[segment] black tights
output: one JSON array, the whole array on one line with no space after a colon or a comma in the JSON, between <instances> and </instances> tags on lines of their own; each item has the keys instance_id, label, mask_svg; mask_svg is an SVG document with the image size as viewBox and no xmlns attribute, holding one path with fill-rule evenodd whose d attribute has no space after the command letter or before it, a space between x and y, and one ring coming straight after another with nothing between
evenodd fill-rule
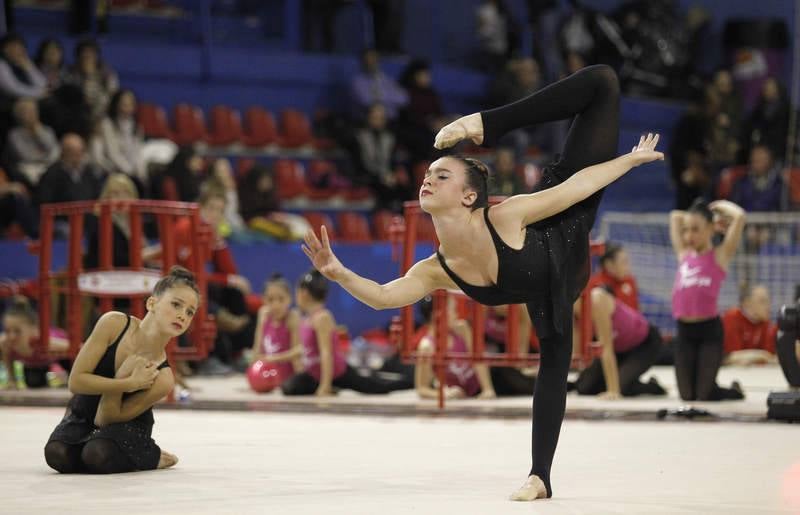
<instances>
[{"instance_id":1,"label":"black tights","mask_svg":"<svg viewBox=\"0 0 800 515\"><path fill-rule=\"evenodd\" d=\"M598 65L585 68L512 104L481 113L484 129L484 145L490 146L509 131L541 123L572 118L572 124L566 139L558 169L565 175L560 180L584 168L612 159L616 156L619 127L619 84L615 72L609 66ZM540 368L533 397L532 464L531 474L537 475L545 484L548 496L552 495L550 471L565 410L568 373L572 352L571 307L570 312L560 313L568 327L561 334L553 327L537 326L537 333L546 336L540 338L541 351ZM600 192L590 198L592 203L599 204ZM536 324L534 305L529 305L529 312Z\"/></svg>"},{"instance_id":2,"label":"black tights","mask_svg":"<svg viewBox=\"0 0 800 515\"><path fill-rule=\"evenodd\" d=\"M113 440L101 438L95 438L83 444L69 444L58 441L51 441L46 444L44 451L47 464L55 470L61 473L82 473L107 474L129 472L137 470L130 460Z\"/></svg>"},{"instance_id":3,"label":"black tights","mask_svg":"<svg viewBox=\"0 0 800 515\"><path fill-rule=\"evenodd\" d=\"M645 394L654 395L662 395L666 393L661 386L656 383L642 383L639 377L657 362L663 345L662 340L657 328L651 325L646 339L636 347L624 353L616 353L620 388L622 396L636 396ZM581 372L576 382L576 389L580 395L596 395L607 390L601 359L597 358L585 369Z\"/></svg>"},{"instance_id":4,"label":"black tights","mask_svg":"<svg viewBox=\"0 0 800 515\"><path fill-rule=\"evenodd\" d=\"M738 390L717 386L716 377L723 358L723 327L719 317L709 320L690 323L678 321L678 327L675 349L675 369L679 392L682 400L690 401L695 400L706 401L735 400L744 399L743 394Z\"/></svg>"},{"instance_id":5,"label":"black tights","mask_svg":"<svg viewBox=\"0 0 800 515\"><path fill-rule=\"evenodd\" d=\"M407 388L407 381L403 379L390 379L380 376L380 372L367 375L362 375L348 365L344 373L332 381L333 386L342 389L348 389L367 394L386 394L390 392ZM315 393L319 385L318 381L308 373L301 373L293 376L282 383L281 387L283 394L288 396L305 395L310 395Z\"/></svg>"}]
</instances>

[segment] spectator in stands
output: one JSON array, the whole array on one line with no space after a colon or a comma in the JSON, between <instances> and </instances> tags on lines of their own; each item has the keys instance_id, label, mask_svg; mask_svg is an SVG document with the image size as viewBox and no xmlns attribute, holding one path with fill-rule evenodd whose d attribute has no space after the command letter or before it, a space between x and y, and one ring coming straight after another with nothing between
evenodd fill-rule
<instances>
[{"instance_id":1,"label":"spectator in stands","mask_svg":"<svg viewBox=\"0 0 800 515\"><path fill-rule=\"evenodd\" d=\"M35 185L48 167L58 159L60 150L58 141L54 132L51 128L41 123L36 102L30 98L20 98L14 105L14 115L19 125L10 131L8 138L7 149L8 161L11 167L29 183Z\"/></svg>"},{"instance_id":2,"label":"spectator in stands","mask_svg":"<svg viewBox=\"0 0 800 515\"><path fill-rule=\"evenodd\" d=\"M746 175L742 177L734 184L731 196L732 201L748 211L781 211L784 185L782 176L769 147L762 144L753 147L750 153L749 167Z\"/></svg>"},{"instance_id":3,"label":"spectator in stands","mask_svg":"<svg viewBox=\"0 0 800 515\"><path fill-rule=\"evenodd\" d=\"M186 202L192 202L196 200L200 192L200 186L204 178L204 163L202 157L198 155L195 149L187 146L180 149L168 166L161 181L159 194L160 198L168 200L178 200Z\"/></svg>"},{"instance_id":4,"label":"spectator in stands","mask_svg":"<svg viewBox=\"0 0 800 515\"><path fill-rule=\"evenodd\" d=\"M129 246L131 233L130 218L127 212L121 211L114 211L111 216L112 220L112 266L125 268L130 266ZM103 185L98 200L110 200L115 201L138 200L139 196L135 183L127 175L120 173L115 173L108 176ZM84 267L88 269L99 268L99 209L85 218L85 231L87 244L86 253L84 257Z\"/></svg>"},{"instance_id":5,"label":"spectator in stands","mask_svg":"<svg viewBox=\"0 0 800 515\"><path fill-rule=\"evenodd\" d=\"M730 101L721 95L719 90L712 85L707 87L705 96L707 121L704 143L707 149L707 155L711 165L712 171L718 171L735 163L739 149L739 134L738 121L733 119L731 113L725 111L724 99Z\"/></svg>"},{"instance_id":6,"label":"spectator in stands","mask_svg":"<svg viewBox=\"0 0 800 515\"><path fill-rule=\"evenodd\" d=\"M491 73L501 70L517 44L517 37L514 30L514 25L508 9L503 0L484 0L477 8L475 12L476 18L476 30L479 40L481 68Z\"/></svg>"},{"instance_id":7,"label":"spectator in stands","mask_svg":"<svg viewBox=\"0 0 800 515\"><path fill-rule=\"evenodd\" d=\"M6 174L4 170L0 169L0 236L14 236L18 237L24 235L34 238L38 235L37 217L31 201L30 191L23 182L15 181L13 177Z\"/></svg>"},{"instance_id":8,"label":"spectator in stands","mask_svg":"<svg viewBox=\"0 0 800 515\"><path fill-rule=\"evenodd\" d=\"M256 163L239 182L240 215L248 222L257 217L266 217L281 208L275 186L275 180L273 172L269 167Z\"/></svg>"},{"instance_id":9,"label":"spectator in stands","mask_svg":"<svg viewBox=\"0 0 800 515\"><path fill-rule=\"evenodd\" d=\"M61 376L61 385L66 383L66 373L47 353L37 352L38 341L40 336L38 315L26 297L15 297L3 313L3 329L0 333L0 349L7 372L8 381L7 388L40 388L48 386L47 373L51 370L58 371ZM48 351L60 353L67 351L68 346L67 335L63 330L56 328L50 328ZM14 361L20 361L23 365L23 381L15 381Z\"/></svg>"},{"instance_id":10,"label":"spectator in stands","mask_svg":"<svg viewBox=\"0 0 800 515\"><path fill-rule=\"evenodd\" d=\"M43 76L45 77L48 91L55 91L63 82L67 72L64 57L64 48L58 40L51 38L45 38L40 44L36 53L34 62Z\"/></svg>"},{"instance_id":11,"label":"spectator in stands","mask_svg":"<svg viewBox=\"0 0 800 515\"><path fill-rule=\"evenodd\" d=\"M639 310L638 289L636 279L631 273L630 260L627 251L619 244L608 242L605 246L605 250L599 259L600 270L589 279L588 288L604 287L624 304L635 310Z\"/></svg>"},{"instance_id":12,"label":"spectator in stands","mask_svg":"<svg viewBox=\"0 0 800 515\"><path fill-rule=\"evenodd\" d=\"M400 84L408 94L409 102L400 112L397 122L397 135L412 155L412 162L428 159L432 154L433 149L431 143L435 134L445 123L443 110L440 97L436 90L432 87L430 66L426 60L417 59L410 62L401 75Z\"/></svg>"},{"instance_id":13,"label":"spectator in stands","mask_svg":"<svg viewBox=\"0 0 800 515\"><path fill-rule=\"evenodd\" d=\"M772 155L778 159L782 159L785 155L791 107L785 90L775 77L770 77L764 82L760 96L753 111L744 124L743 131L742 150L745 156L749 155L751 148L755 145L764 145L770 148Z\"/></svg>"},{"instance_id":14,"label":"spectator in stands","mask_svg":"<svg viewBox=\"0 0 800 515\"><path fill-rule=\"evenodd\" d=\"M509 196L526 193L528 189L522 176L517 171L515 157L513 149L506 147L500 147L495 151L494 172L492 179L493 185L490 192L491 195Z\"/></svg>"},{"instance_id":15,"label":"spectator in stands","mask_svg":"<svg viewBox=\"0 0 800 515\"><path fill-rule=\"evenodd\" d=\"M725 364L742 365L747 365L773 363L777 362L776 353L777 325L770 320L770 298L768 289L761 284L743 286L740 292L740 306L729 309L723 316Z\"/></svg>"},{"instance_id":16,"label":"spectator in stands","mask_svg":"<svg viewBox=\"0 0 800 515\"><path fill-rule=\"evenodd\" d=\"M445 397L450 399L465 398L480 398L489 399L497 397L487 365L482 363L472 365L468 362L451 361L447 366L445 373ZM431 358L436 350L436 329L432 323L433 303L432 297L428 296L419 303L424 323L422 336L417 347L418 359L415 369L415 390L422 399L438 399L438 392L435 382L436 376ZM456 353L469 353L472 348L472 329L468 321L459 317L455 307L455 299L451 296L447 297L447 350Z\"/></svg>"},{"instance_id":17,"label":"spectator in stands","mask_svg":"<svg viewBox=\"0 0 800 515\"><path fill-rule=\"evenodd\" d=\"M707 150L706 145L709 128L709 114L705 108L701 98L693 98L688 108L680 118L673 131L669 151L670 159L671 177L675 190L675 209L684 210L690 206L694 199L706 195L711 183L711 176L707 162Z\"/></svg>"},{"instance_id":18,"label":"spectator in stands","mask_svg":"<svg viewBox=\"0 0 800 515\"><path fill-rule=\"evenodd\" d=\"M643 395L666 395L665 391L653 376L646 384L641 381L640 377L657 362L662 350L662 340L658 329L647 321L641 313L631 308L602 287L591 289L591 316L594 332L600 345L602 354L580 373L574 386L580 395L597 395L606 399L618 399L623 396L627 397ZM579 312L581 304L579 299L574 308Z\"/></svg>"},{"instance_id":19,"label":"spectator in stands","mask_svg":"<svg viewBox=\"0 0 800 515\"><path fill-rule=\"evenodd\" d=\"M92 40L84 40L75 47L75 62L71 68L65 80L80 87L91 109L93 120L99 120L106 115L111 97L118 88L119 84L116 73L102 61L98 44Z\"/></svg>"},{"instance_id":20,"label":"spectator in stands","mask_svg":"<svg viewBox=\"0 0 800 515\"><path fill-rule=\"evenodd\" d=\"M107 116L99 124L99 131L96 135L93 147L96 164L110 173L122 173L132 178L138 185L138 190L144 192L148 181L147 170L142 153L144 142L143 132L136 118L136 97L132 91L125 89L120 89L113 94L109 103Z\"/></svg>"},{"instance_id":21,"label":"spectator in stands","mask_svg":"<svg viewBox=\"0 0 800 515\"><path fill-rule=\"evenodd\" d=\"M337 328L335 320L331 312L324 307L328 292L328 281L316 270L312 270L300 277L295 294L296 303L304 316L298 329L303 349L303 359L305 371L294 375L280 385L284 395L304 395L329 396L334 394L334 387L354 390L365 394L384 394L405 387L405 380L391 380L381 377L376 373L369 375L362 375L347 364L344 354L338 344Z\"/></svg>"},{"instance_id":22,"label":"spectator in stands","mask_svg":"<svg viewBox=\"0 0 800 515\"><path fill-rule=\"evenodd\" d=\"M720 112L726 116L731 130L734 134L739 134L741 129L743 105L742 100L735 88L735 85L730 71L722 68L715 73L710 87L718 97L720 105Z\"/></svg>"},{"instance_id":23,"label":"spectator in stands","mask_svg":"<svg viewBox=\"0 0 800 515\"><path fill-rule=\"evenodd\" d=\"M402 202L412 197L408 176L397 169L396 142L395 137L387 127L386 111L382 105L374 104L368 111L366 119L366 126L355 131L354 150L354 160L357 164L358 175L354 178L354 182L365 185L372 189L376 197L377 204L382 207L397 211L402 207Z\"/></svg>"},{"instance_id":24,"label":"spectator in stands","mask_svg":"<svg viewBox=\"0 0 800 515\"><path fill-rule=\"evenodd\" d=\"M395 118L399 110L408 103L408 95L398 83L380 70L379 55L375 49L367 49L361 55L361 72L353 77L350 87L355 110L354 119L362 119L367 110L376 104L382 104L385 109L387 118L391 120Z\"/></svg>"},{"instance_id":25,"label":"spectator in stands","mask_svg":"<svg viewBox=\"0 0 800 515\"><path fill-rule=\"evenodd\" d=\"M212 182L204 184L197 200L200 206L200 217L203 224L212 232L209 254L203 257L203 262L210 262L212 271L208 277L208 288L209 308L217 317L218 335L212 357L201 365L198 373L212 375L229 374L244 349L252 345L254 330L254 322L249 314L250 308L261 302L256 296L255 301L248 301L251 291L249 280L239 274L232 254L224 238L220 236L217 229L224 217L226 199L225 192ZM177 253L177 262L182 266L189 266L191 262L194 242L189 217L183 217L174 225L174 231Z\"/></svg>"},{"instance_id":26,"label":"spectator in stands","mask_svg":"<svg viewBox=\"0 0 800 515\"><path fill-rule=\"evenodd\" d=\"M47 83L46 79L29 57L24 42L20 36L10 32L0 40L0 48L2 55L0 61L0 94L2 94L2 105L5 110L9 110L16 99L21 97L42 98L47 92Z\"/></svg>"},{"instance_id":27,"label":"spectator in stands","mask_svg":"<svg viewBox=\"0 0 800 515\"><path fill-rule=\"evenodd\" d=\"M89 162L86 153L83 139L75 134L67 134L62 139L60 160L55 163L43 174L38 183L36 196L38 204L84 200L94 200L99 196L105 176L103 172Z\"/></svg>"},{"instance_id":28,"label":"spectator in stands","mask_svg":"<svg viewBox=\"0 0 800 515\"><path fill-rule=\"evenodd\" d=\"M242 232L245 228L245 224L240 212L240 207L239 196L235 179L230 161L226 158L218 158L211 163L210 170L210 178L215 180L224 191L226 198L226 206L223 220L224 228L222 232L225 236Z\"/></svg>"}]
</instances>

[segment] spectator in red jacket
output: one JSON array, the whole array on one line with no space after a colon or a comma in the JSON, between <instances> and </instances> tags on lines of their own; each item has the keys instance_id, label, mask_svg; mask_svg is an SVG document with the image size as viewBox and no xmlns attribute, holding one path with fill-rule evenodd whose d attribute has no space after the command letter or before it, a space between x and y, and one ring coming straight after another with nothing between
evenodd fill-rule
<instances>
[{"instance_id":1,"label":"spectator in red jacket","mask_svg":"<svg viewBox=\"0 0 800 515\"><path fill-rule=\"evenodd\" d=\"M725 363L729 364L746 365L772 363L776 361L776 351L777 325L770 320L770 298L768 289L763 285L758 284L750 286L744 286L740 294L740 306L732 308L723 315Z\"/></svg>"}]
</instances>

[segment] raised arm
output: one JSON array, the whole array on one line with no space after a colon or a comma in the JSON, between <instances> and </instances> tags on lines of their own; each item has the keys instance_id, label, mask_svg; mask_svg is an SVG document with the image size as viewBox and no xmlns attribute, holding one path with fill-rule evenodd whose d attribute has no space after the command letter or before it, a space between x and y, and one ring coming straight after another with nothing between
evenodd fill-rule
<instances>
[{"instance_id":1,"label":"raised arm","mask_svg":"<svg viewBox=\"0 0 800 515\"><path fill-rule=\"evenodd\" d=\"M306 233L303 250L312 262L315 268L327 278L338 283L357 299L375 309L390 309L413 304L435 289L456 287L445 275L434 255L417 263L402 277L385 284L381 284L363 277L344 267L332 251L326 228L323 225L319 239L313 231Z\"/></svg>"},{"instance_id":2,"label":"raised arm","mask_svg":"<svg viewBox=\"0 0 800 515\"><path fill-rule=\"evenodd\" d=\"M680 261L686 249L684 245L682 236L686 212L681 210L674 210L670 212L669 219L669 233L672 247L677 259Z\"/></svg>"},{"instance_id":3,"label":"raised arm","mask_svg":"<svg viewBox=\"0 0 800 515\"><path fill-rule=\"evenodd\" d=\"M746 220L746 212L739 206L727 200L718 200L709 204L709 208L715 213L729 220L725 229L723 241L718 247L716 251L716 258L718 263L721 267L726 268L735 254L739 244Z\"/></svg>"},{"instance_id":4,"label":"raised arm","mask_svg":"<svg viewBox=\"0 0 800 515\"><path fill-rule=\"evenodd\" d=\"M582 169L560 184L536 193L511 197L493 209L495 216L504 218L509 217L519 221L521 226L526 226L559 213L597 192L622 176L634 167L657 160L663 160L664 154L655 150L659 138L658 134L648 134L648 137L642 136L638 145L633 148L631 152L612 160Z\"/></svg>"},{"instance_id":5,"label":"raised arm","mask_svg":"<svg viewBox=\"0 0 800 515\"><path fill-rule=\"evenodd\" d=\"M70 392L74 394L98 395L106 393L118 393L131 392L147 388L152 385L153 380L141 380L137 377L131 376L124 378L108 378L93 374L94 370L110 344L124 329L127 318L125 314L118 312L107 312L98 321L89 337L82 347L73 365L69 378L68 384Z\"/></svg>"}]
</instances>

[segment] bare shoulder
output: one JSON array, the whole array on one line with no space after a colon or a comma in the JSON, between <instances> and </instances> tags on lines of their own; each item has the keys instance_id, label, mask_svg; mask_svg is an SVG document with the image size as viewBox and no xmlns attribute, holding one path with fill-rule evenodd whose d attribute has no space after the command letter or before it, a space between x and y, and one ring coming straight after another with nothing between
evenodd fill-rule
<instances>
[{"instance_id":1,"label":"bare shoulder","mask_svg":"<svg viewBox=\"0 0 800 515\"><path fill-rule=\"evenodd\" d=\"M287 325L290 327L295 327L299 325L301 318L300 311L296 308L291 308L287 316Z\"/></svg>"},{"instance_id":2,"label":"bare shoulder","mask_svg":"<svg viewBox=\"0 0 800 515\"><path fill-rule=\"evenodd\" d=\"M458 289L457 285L455 285L443 268L436 254L432 255L417 262L409 271L407 275L417 276L426 279L434 289L439 288Z\"/></svg>"},{"instance_id":3,"label":"bare shoulder","mask_svg":"<svg viewBox=\"0 0 800 515\"><path fill-rule=\"evenodd\" d=\"M104 314L97 321L94 331L100 333L113 333L115 336L121 332L127 323L129 317L124 313L116 311L112 311ZM131 317L131 321L132 325L136 320L137 328L140 321L134 317Z\"/></svg>"},{"instance_id":4,"label":"bare shoulder","mask_svg":"<svg viewBox=\"0 0 800 515\"><path fill-rule=\"evenodd\" d=\"M509 197L498 204L492 206L488 213L490 220L495 227L508 224L514 226L524 225L525 214L529 212L532 207L536 205L536 193L530 194L520 194Z\"/></svg>"},{"instance_id":5,"label":"bare shoulder","mask_svg":"<svg viewBox=\"0 0 800 515\"><path fill-rule=\"evenodd\" d=\"M312 315L310 319L313 327L317 328L322 327L326 327L331 325L335 325L335 320L331 312L327 309L322 309Z\"/></svg>"}]
</instances>

